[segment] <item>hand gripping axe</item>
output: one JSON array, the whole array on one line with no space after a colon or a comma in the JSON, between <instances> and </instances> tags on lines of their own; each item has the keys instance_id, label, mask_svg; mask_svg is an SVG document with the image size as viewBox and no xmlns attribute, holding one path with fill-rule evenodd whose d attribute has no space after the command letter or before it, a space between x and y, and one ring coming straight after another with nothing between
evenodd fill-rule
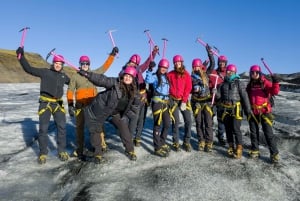
<instances>
[{"instance_id":1,"label":"hand gripping axe","mask_svg":"<svg viewBox=\"0 0 300 201\"><path fill-rule=\"evenodd\" d=\"M20 44L20 47L24 48L22 47L24 47L24 43L26 35L27 30L31 28L28 27L26 27L22 28L19 32L22 32L22 36ZM21 58L21 54L19 54L18 57L19 60Z\"/></svg>"},{"instance_id":2,"label":"hand gripping axe","mask_svg":"<svg viewBox=\"0 0 300 201\"><path fill-rule=\"evenodd\" d=\"M268 65L264 62L264 58L261 58L261 60L263 64L270 74L271 76L272 74L272 73Z\"/></svg>"}]
</instances>

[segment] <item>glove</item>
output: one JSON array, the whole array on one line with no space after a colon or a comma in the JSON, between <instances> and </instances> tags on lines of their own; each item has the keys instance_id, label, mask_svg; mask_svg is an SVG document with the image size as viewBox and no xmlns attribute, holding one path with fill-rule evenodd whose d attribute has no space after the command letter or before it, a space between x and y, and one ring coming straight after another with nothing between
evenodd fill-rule
<instances>
[{"instance_id":1,"label":"glove","mask_svg":"<svg viewBox=\"0 0 300 201\"><path fill-rule=\"evenodd\" d=\"M180 106L180 110L182 111L185 111L186 109L186 103L182 102Z\"/></svg>"},{"instance_id":2,"label":"glove","mask_svg":"<svg viewBox=\"0 0 300 201\"><path fill-rule=\"evenodd\" d=\"M110 55L115 56L119 53L119 51L118 47L114 47L111 52Z\"/></svg>"},{"instance_id":3,"label":"glove","mask_svg":"<svg viewBox=\"0 0 300 201\"><path fill-rule=\"evenodd\" d=\"M213 55L212 49L207 43L206 48L206 50L208 54L209 55Z\"/></svg>"},{"instance_id":4,"label":"glove","mask_svg":"<svg viewBox=\"0 0 300 201\"><path fill-rule=\"evenodd\" d=\"M149 65L148 71L149 70L151 73L153 70L153 69L156 65L157 64L153 61L151 61Z\"/></svg>"},{"instance_id":5,"label":"glove","mask_svg":"<svg viewBox=\"0 0 300 201\"><path fill-rule=\"evenodd\" d=\"M207 67L209 63L209 61L205 60L203 63L204 66Z\"/></svg>"},{"instance_id":6,"label":"glove","mask_svg":"<svg viewBox=\"0 0 300 201\"><path fill-rule=\"evenodd\" d=\"M90 77L90 73L87 71L80 69L77 73L82 76L89 78Z\"/></svg>"},{"instance_id":7,"label":"glove","mask_svg":"<svg viewBox=\"0 0 300 201\"><path fill-rule=\"evenodd\" d=\"M272 82L275 83L279 83L280 80L278 76L274 75L272 75L271 78L272 78Z\"/></svg>"},{"instance_id":8,"label":"glove","mask_svg":"<svg viewBox=\"0 0 300 201\"><path fill-rule=\"evenodd\" d=\"M159 52L159 47L156 45L155 45L152 52L155 53L155 54Z\"/></svg>"},{"instance_id":9,"label":"glove","mask_svg":"<svg viewBox=\"0 0 300 201\"><path fill-rule=\"evenodd\" d=\"M20 53L23 58L24 54L24 48L22 47L20 47L16 50L17 58Z\"/></svg>"},{"instance_id":10,"label":"glove","mask_svg":"<svg viewBox=\"0 0 300 201\"><path fill-rule=\"evenodd\" d=\"M212 91L213 94L217 94L217 89L215 88L213 88Z\"/></svg>"},{"instance_id":11,"label":"glove","mask_svg":"<svg viewBox=\"0 0 300 201\"><path fill-rule=\"evenodd\" d=\"M73 103L70 103L68 107L68 111L70 116L73 117L75 116L76 110L74 106L73 107Z\"/></svg>"}]
</instances>

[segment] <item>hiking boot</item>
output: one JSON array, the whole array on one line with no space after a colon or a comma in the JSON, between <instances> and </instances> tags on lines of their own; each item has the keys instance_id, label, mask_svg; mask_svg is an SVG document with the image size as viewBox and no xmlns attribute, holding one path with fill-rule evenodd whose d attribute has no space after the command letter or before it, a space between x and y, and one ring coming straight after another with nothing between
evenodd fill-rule
<instances>
[{"instance_id":1,"label":"hiking boot","mask_svg":"<svg viewBox=\"0 0 300 201\"><path fill-rule=\"evenodd\" d=\"M141 139L139 138L134 138L133 142L134 140L134 144L136 147L140 147L141 145Z\"/></svg>"},{"instance_id":2,"label":"hiking boot","mask_svg":"<svg viewBox=\"0 0 300 201\"><path fill-rule=\"evenodd\" d=\"M234 158L239 159L242 157L243 149L242 145L237 145L236 154L235 152Z\"/></svg>"},{"instance_id":3,"label":"hiking boot","mask_svg":"<svg viewBox=\"0 0 300 201\"><path fill-rule=\"evenodd\" d=\"M96 155L94 158L94 163L96 164L100 164L105 162L105 159L100 155Z\"/></svg>"},{"instance_id":4,"label":"hiking boot","mask_svg":"<svg viewBox=\"0 0 300 201\"><path fill-rule=\"evenodd\" d=\"M219 135L217 136L219 144L222 146L226 145L226 142L223 136L221 135Z\"/></svg>"},{"instance_id":5,"label":"hiking boot","mask_svg":"<svg viewBox=\"0 0 300 201\"><path fill-rule=\"evenodd\" d=\"M71 155L71 157L79 157L84 154L82 153L84 152L81 152L77 149L78 150L74 150Z\"/></svg>"},{"instance_id":6,"label":"hiking boot","mask_svg":"<svg viewBox=\"0 0 300 201\"><path fill-rule=\"evenodd\" d=\"M38 158L38 163L41 164L45 164L46 162L47 155L41 154Z\"/></svg>"},{"instance_id":7,"label":"hiking boot","mask_svg":"<svg viewBox=\"0 0 300 201\"><path fill-rule=\"evenodd\" d=\"M260 154L259 155L259 150L250 150L249 153L249 157L253 159L255 159L259 158Z\"/></svg>"},{"instance_id":8,"label":"hiking boot","mask_svg":"<svg viewBox=\"0 0 300 201\"><path fill-rule=\"evenodd\" d=\"M60 152L58 156L61 161L67 161L69 158L69 156L67 152Z\"/></svg>"},{"instance_id":9,"label":"hiking boot","mask_svg":"<svg viewBox=\"0 0 300 201\"><path fill-rule=\"evenodd\" d=\"M154 152L155 155L162 157L166 157L170 154L162 148L159 149Z\"/></svg>"},{"instance_id":10,"label":"hiking boot","mask_svg":"<svg viewBox=\"0 0 300 201\"><path fill-rule=\"evenodd\" d=\"M134 161L138 160L137 159L137 157L134 151L130 152L125 151L126 156L131 160Z\"/></svg>"},{"instance_id":11,"label":"hiking boot","mask_svg":"<svg viewBox=\"0 0 300 201\"><path fill-rule=\"evenodd\" d=\"M191 152L191 144L189 143L184 143L183 142L182 147L186 152Z\"/></svg>"},{"instance_id":12,"label":"hiking boot","mask_svg":"<svg viewBox=\"0 0 300 201\"><path fill-rule=\"evenodd\" d=\"M163 146L161 147L165 152L169 153L171 150L171 149L167 144L163 144L165 145L161 145Z\"/></svg>"},{"instance_id":13,"label":"hiking boot","mask_svg":"<svg viewBox=\"0 0 300 201\"><path fill-rule=\"evenodd\" d=\"M227 151L227 153L229 157L233 157L234 155L234 149L233 145L230 145Z\"/></svg>"},{"instance_id":14,"label":"hiking boot","mask_svg":"<svg viewBox=\"0 0 300 201\"><path fill-rule=\"evenodd\" d=\"M204 151L205 147L205 141L200 141L198 145L198 150L200 151Z\"/></svg>"},{"instance_id":15,"label":"hiking boot","mask_svg":"<svg viewBox=\"0 0 300 201\"><path fill-rule=\"evenodd\" d=\"M208 142L210 143L206 143L205 146L205 151L208 152L212 152L213 144L212 142Z\"/></svg>"},{"instance_id":16,"label":"hiking boot","mask_svg":"<svg viewBox=\"0 0 300 201\"><path fill-rule=\"evenodd\" d=\"M172 145L173 149L177 152L179 152L180 151L180 147L179 143L174 142Z\"/></svg>"},{"instance_id":17,"label":"hiking boot","mask_svg":"<svg viewBox=\"0 0 300 201\"><path fill-rule=\"evenodd\" d=\"M276 164L279 162L279 154L277 153L278 154L274 154L270 156L271 160L271 163Z\"/></svg>"}]
</instances>

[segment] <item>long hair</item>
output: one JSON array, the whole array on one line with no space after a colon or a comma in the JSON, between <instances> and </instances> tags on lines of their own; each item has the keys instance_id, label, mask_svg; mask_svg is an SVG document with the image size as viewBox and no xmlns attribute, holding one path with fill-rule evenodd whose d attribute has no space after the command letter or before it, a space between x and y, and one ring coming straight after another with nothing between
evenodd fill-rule
<instances>
[{"instance_id":1,"label":"long hair","mask_svg":"<svg viewBox=\"0 0 300 201\"><path fill-rule=\"evenodd\" d=\"M123 96L127 97L129 99L134 98L136 93L137 93L137 87L135 81L134 83L134 79L133 77L133 82L130 84L129 85L124 83L121 78L120 87L120 88L122 92Z\"/></svg>"}]
</instances>

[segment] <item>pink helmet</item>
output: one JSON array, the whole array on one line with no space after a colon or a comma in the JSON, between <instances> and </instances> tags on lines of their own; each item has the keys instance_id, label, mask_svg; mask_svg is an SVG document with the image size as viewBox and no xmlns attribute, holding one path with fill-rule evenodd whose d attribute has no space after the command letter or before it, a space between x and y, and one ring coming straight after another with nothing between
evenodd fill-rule
<instances>
[{"instance_id":1,"label":"pink helmet","mask_svg":"<svg viewBox=\"0 0 300 201\"><path fill-rule=\"evenodd\" d=\"M218 57L218 62L222 61L227 62L228 61L226 56L222 55Z\"/></svg>"},{"instance_id":2,"label":"pink helmet","mask_svg":"<svg viewBox=\"0 0 300 201\"><path fill-rule=\"evenodd\" d=\"M250 73L252 71L256 71L261 72L261 67L258 65L254 65L250 67Z\"/></svg>"},{"instance_id":3,"label":"pink helmet","mask_svg":"<svg viewBox=\"0 0 300 201\"><path fill-rule=\"evenodd\" d=\"M127 66L124 71L123 74L128 74L134 77L136 77L137 73L136 68L132 66Z\"/></svg>"},{"instance_id":4,"label":"pink helmet","mask_svg":"<svg viewBox=\"0 0 300 201\"><path fill-rule=\"evenodd\" d=\"M88 56L84 55L80 57L79 62L79 63L86 62L90 63L90 60Z\"/></svg>"},{"instance_id":5,"label":"pink helmet","mask_svg":"<svg viewBox=\"0 0 300 201\"><path fill-rule=\"evenodd\" d=\"M236 73L237 72L237 68L234 64L230 64L226 67L226 71L232 71Z\"/></svg>"},{"instance_id":6,"label":"pink helmet","mask_svg":"<svg viewBox=\"0 0 300 201\"><path fill-rule=\"evenodd\" d=\"M138 65L140 64L141 58L138 54L135 54L131 56L129 60L129 61L134 63Z\"/></svg>"},{"instance_id":7,"label":"pink helmet","mask_svg":"<svg viewBox=\"0 0 300 201\"><path fill-rule=\"evenodd\" d=\"M169 68L169 61L166 59L161 59L159 62L158 67Z\"/></svg>"},{"instance_id":8,"label":"pink helmet","mask_svg":"<svg viewBox=\"0 0 300 201\"><path fill-rule=\"evenodd\" d=\"M53 63L56 62L60 62L64 63L64 57L61 55L54 55L53 59Z\"/></svg>"},{"instance_id":9,"label":"pink helmet","mask_svg":"<svg viewBox=\"0 0 300 201\"><path fill-rule=\"evenodd\" d=\"M173 58L173 63L178 62L183 62L184 61L182 56L180 55L175 55Z\"/></svg>"},{"instance_id":10,"label":"pink helmet","mask_svg":"<svg viewBox=\"0 0 300 201\"><path fill-rule=\"evenodd\" d=\"M194 68L195 67L199 67L203 66L203 64L201 60L202 59L197 58L193 60L192 63L192 67Z\"/></svg>"}]
</instances>

